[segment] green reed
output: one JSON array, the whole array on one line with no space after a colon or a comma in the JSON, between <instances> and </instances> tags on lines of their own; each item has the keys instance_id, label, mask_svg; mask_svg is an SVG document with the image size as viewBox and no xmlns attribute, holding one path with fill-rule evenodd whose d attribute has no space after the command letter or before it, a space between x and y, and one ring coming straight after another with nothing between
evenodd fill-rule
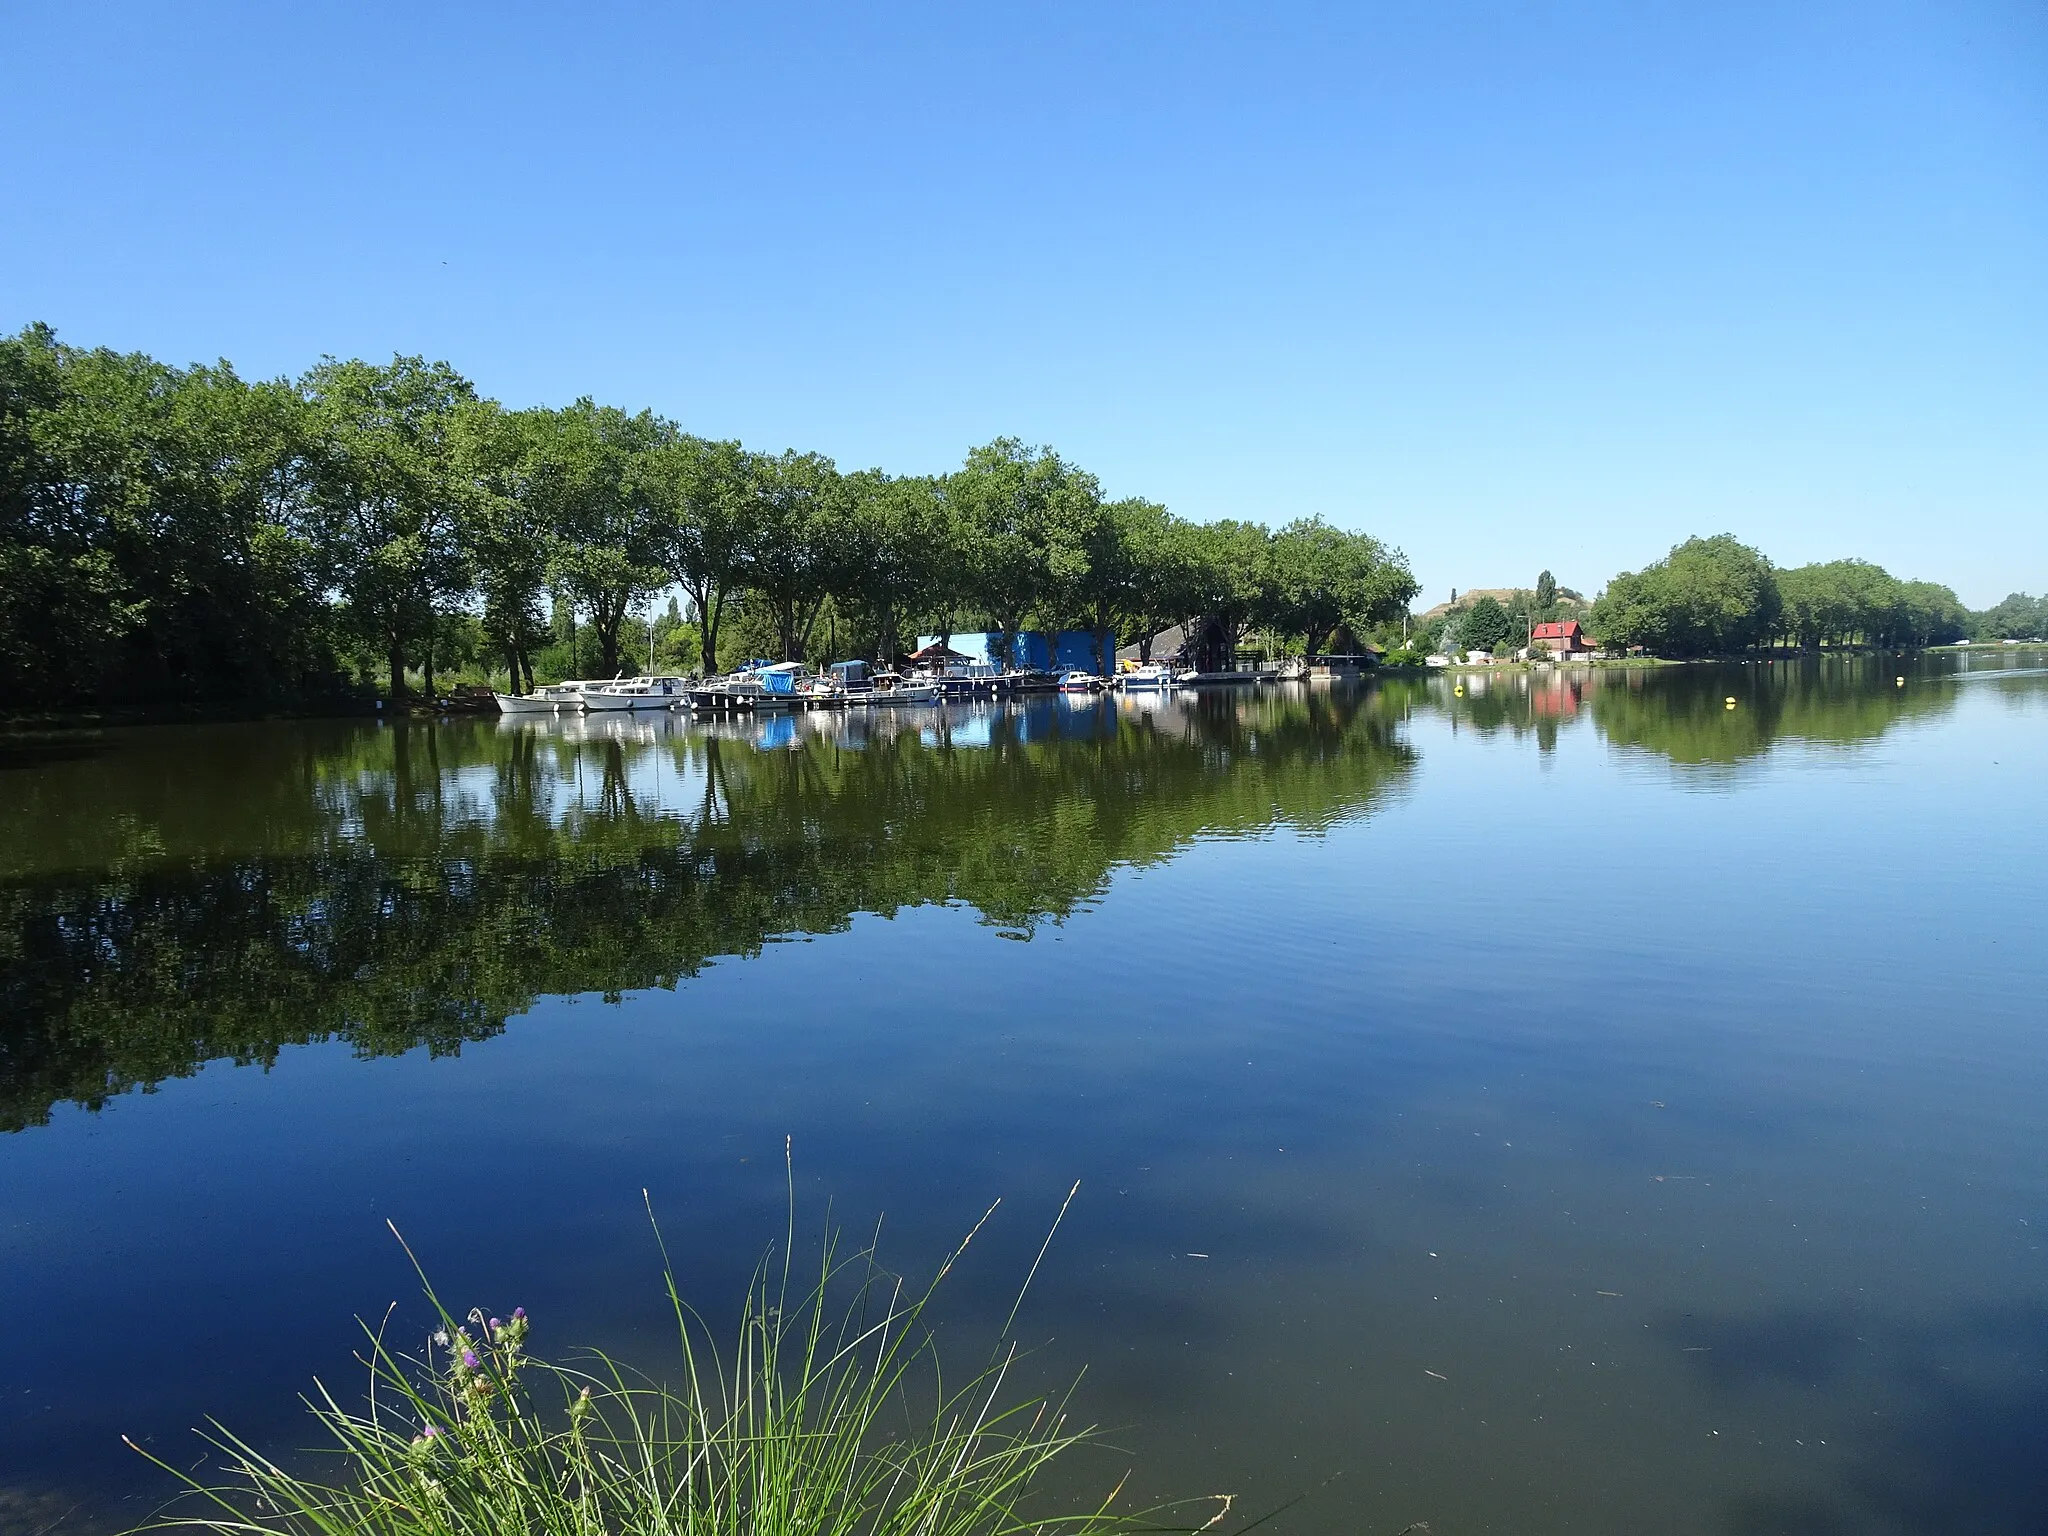
<instances>
[{"instance_id":1,"label":"green reed","mask_svg":"<svg viewBox=\"0 0 2048 1536\"><path fill-rule=\"evenodd\" d=\"M530 1322L522 1308L503 1320L475 1311L458 1320L420 1277L440 1326L417 1356L392 1348L386 1322L365 1328L369 1392L361 1408L345 1407L319 1382L305 1401L342 1473L328 1481L292 1472L216 1422L201 1434L223 1463L224 1481L208 1484L151 1456L187 1490L151 1529L186 1528L230 1536L836 1536L1102 1536L1189 1528L1159 1521L1164 1512L1116 1510L1121 1484L1079 1509L1051 1508L1037 1481L1055 1459L1097 1441L1095 1428L1071 1420L1068 1395L1031 1394L1013 1387L1018 1351L1006 1324L990 1361L956 1385L943 1373L923 1314L981 1223L919 1293L879 1266L873 1244L844 1255L829 1232L815 1273L795 1278L787 1240L779 1266L764 1260L749 1284L735 1341L723 1350L664 1265L680 1350L673 1377L661 1381L597 1351L560 1365L527 1352ZM1200 1501L1220 1521L1228 1499Z\"/></svg>"}]
</instances>

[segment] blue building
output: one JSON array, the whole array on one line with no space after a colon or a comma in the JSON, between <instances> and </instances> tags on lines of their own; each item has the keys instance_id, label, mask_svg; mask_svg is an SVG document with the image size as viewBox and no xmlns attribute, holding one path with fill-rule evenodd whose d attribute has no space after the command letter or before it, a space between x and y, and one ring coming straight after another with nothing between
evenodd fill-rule
<instances>
[{"instance_id":1,"label":"blue building","mask_svg":"<svg viewBox=\"0 0 2048 1536\"><path fill-rule=\"evenodd\" d=\"M1058 673L1073 670L1101 673L1104 663L1095 632L1069 629L1050 635L1041 631L1018 631L1012 653L1006 662L1009 667ZM1000 655L1003 637L1000 632L954 634L945 641L953 651L977 661L1003 665ZM1107 639L1107 652L1113 667L1116 648L1114 632ZM919 636L919 648L939 643L940 636Z\"/></svg>"}]
</instances>

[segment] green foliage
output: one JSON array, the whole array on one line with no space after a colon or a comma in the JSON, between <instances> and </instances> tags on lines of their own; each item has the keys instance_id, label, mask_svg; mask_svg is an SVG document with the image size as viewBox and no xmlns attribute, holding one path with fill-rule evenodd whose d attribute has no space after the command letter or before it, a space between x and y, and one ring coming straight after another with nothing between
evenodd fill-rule
<instances>
[{"instance_id":1,"label":"green foliage","mask_svg":"<svg viewBox=\"0 0 2048 1536\"><path fill-rule=\"evenodd\" d=\"M1638 574L1617 575L1593 611L1592 629L1607 646L1638 646L1656 653L1680 657L1730 653L1788 641L1806 648L1860 644L1883 648L1912 648L1964 638L1972 618L1950 589L1931 582L1900 581L1872 562L1847 559L1777 571L1758 553L1726 536L1690 540L1668 558Z\"/></svg>"},{"instance_id":2,"label":"green foliage","mask_svg":"<svg viewBox=\"0 0 2048 1536\"><path fill-rule=\"evenodd\" d=\"M490 1532L559 1536L763 1536L836 1533L865 1536L1095 1536L1165 1529L1151 1511L1114 1512L1118 1481L1098 1500L1061 1514L1033 1494L1050 1465L1095 1441L1094 1429L1072 1424L1066 1398L1020 1394L1010 1386L1020 1351L1005 1326L988 1363L961 1379L941 1371L927 1309L967 1244L954 1251L921 1293L881 1268L871 1248L844 1259L829 1232L815 1277L796 1279L789 1250L757 1267L732 1344L725 1348L667 1278L679 1352L667 1382L639 1374L599 1351L566 1366L529 1354L526 1311L498 1320L479 1309L459 1320L427 1289L439 1325L418 1357L393 1348L385 1325L364 1325L370 1391L362 1408L345 1408L323 1384L306 1401L340 1473L302 1477L218 1426L200 1436L224 1461L228 1483L210 1486L151 1455L188 1490L185 1504L149 1529L188 1529L224 1536L444 1536Z\"/></svg>"},{"instance_id":3,"label":"green foliage","mask_svg":"<svg viewBox=\"0 0 2048 1536\"><path fill-rule=\"evenodd\" d=\"M1367 535L1347 533L1313 518L1292 522L1275 534L1269 547L1268 606L1263 616L1278 630L1303 637L1305 652L1318 652L1340 623L1361 632L1380 622L1405 612L1418 587L1404 560Z\"/></svg>"},{"instance_id":4,"label":"green foliage","mask_svg":"<svg viewBox=\"0 0 2048 1536\"><path fill-rule=\"evenodd\" d=\"M1558 595L1558 588L1554 577L1550 571L1546 569L1540 573L1535 590L1535 603L1538 610L1547 613L1555 607Z\"/></svg>"},{"instance_id":5,"label":"green foliage","mask_svg":"<svg viewBox=\"0 0 2048 1536\"><path fill-rule=\"evenodd\" d=\"M1839 560L1780 572L1779 583L1783 601L1779 635L1807 648L1856 642L1883 647L1914 647L1960 639L1967 633L1968 614L1949 589L1927 582L1901 582L1876 565L1861 560Z\"/></svg>"},{"instance_id":6,"label":"green foliage","mask_svg":"<svg viewBox=\"0 0 2048 1536\"><path fill-rule=\"evenodd\" d=\"M445 364L400 356L387 366L328 360L309 372L302 386L310 405L311 513L315 536L340 599L340 617L345 630L372 654L386 660L393 698L404 695L406 661L430 637L439 617L463 599L470 585L468 553L461 535L463 506L454 469L460 451L454 421L458 406L474 400L473 387Z\"/></svg>"},{"instance_id":7,"label":"green foliage","mask_svg":"<svg viewBox=\"0 0 2048 1536\"><path fill-rule=\"evenodd\" d=\"M1773 566L1762 554L1726 534L1707 538L1695 537L1674 548L1668 557L1638 573L1625 572L1615 577L1594 609L1591 628L1603 643L1615 647L1640 647L1669 656L1695 656L1736 653L1759 646L1776 631L1781 603Z\"/></svg>"},{"instance_id":8,"label":"green foliage","mask_svg":"<svg viewBox=\"0 0 2048 1536\"><path fill-rule=\"evenodd\" d=\"M2024 593L2012 593L1992 608L1975 616L1968 627L1975 638L1999 640L2010 639L2020 640L2048 638L2048 594L2036 599Z\"/></svg>"},{"instance_id":9,"label":"green foliage","mask_svg":"<svg viewBox=\"0 0 2048 1536\"><path fill-rule=\"evenodd\" d=\"M139 355L69 348L46 327L34 326L0 342L0 707L48 706L86 698L114 701L265 699L338 685L334 627L319 590L327 571L306 524L311 445L305 404L287 385L245 383L225 365L176 370Z\"/></svg>"},{"instance_id":10,"label":"green foliage","mask_svg":"<svg viewBox=\"0 0 2048 1536\"><path fill-rule=\"evenodd\" d=\"M1459 642L1462 648L1496 652L1513 632L1514 626L1506 609L1490 594L1478 599L1462 617L1459 629Z\"/></svg>"}]
</instances>

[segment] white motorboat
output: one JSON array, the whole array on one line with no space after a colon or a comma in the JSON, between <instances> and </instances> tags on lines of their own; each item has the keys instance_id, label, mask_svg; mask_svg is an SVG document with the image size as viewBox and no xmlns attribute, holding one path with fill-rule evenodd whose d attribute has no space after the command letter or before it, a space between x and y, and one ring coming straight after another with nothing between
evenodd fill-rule
<instances>
[{"instance_id":1,"label":"white motorboat","mask_svg":"<svg viewBox=\"0 0 2048 1536\"><path fill-rule=\"evenodd\" d=\"M625 700L623 707L631 709L667 709L681 700L689 690L683 678L668 676L641 676L608 684L601 692Z\"/></svg>"},{"instance_id":2,"label":"white motorboat","mask_svg":"<svg viewBox=\"0 0 2048 1536\"><path fill-rule=\"evenodd\" d=\"M493 698L501 714L553 714L557 707L557 701L543 697L537 692L532 695L513 695L493 691Z\"/></svg>"},{"instance_id":3,"label":"white motorboat","mask_svg":"<svg viewBox=\"0 0 2048 1536\"><path fill-rule=\"evenodd\" d=\"M494 692L493 696L501 712L507 714L553 713L558 711L581 712L583 705L580 682L538 686L531 694L522 696Z\"/></svg>"},{"instance_id":4,"label":"white motorboat","mask_svg":"<svg viewBox=\"0 0 2048 1536\"><path fill-rule=\"evenodd\" d=\"M1165 689L1174 686L1176 682L1172 669L1162 663L1146 663L1130 667L1119 673L1111 685L1127 691Z\"/></svg>"},{"instance_id":5,"label":"white motorboat","mask_svg":"<svg viewBox=\"0 0 2048 1536\"><path fill-rule=\"evenodd\" d=\"M578 689L585 709L592 712L625 710L633 707L632 695L620 692L626 681L623 677L609 680L584 680L574 685Z\"/></svg>"},{"instance_id":6,"label":"white motorboat","mask_svg":"<svg viewBox=\"0 0 2048 1536\"><path fill-rule=\"evenodd\" d=\"M1059 691L1063 693L1076 694L1092 694L1100 691L1103 685L1103 680L1094 674L1074 669L1062 675L1059 682Z\"/></svg>"},{"instance_id":7,"label":"white motorboat","mask_svg":"<svg viewBox=\"0 0 2048 1536\"><path fill-rule=\"evenodd\" d=\"M884 671L871 674L871 688L863 695L849 695L849 702L861 702L877 706L887 706L934 703L941 697L941 686L933 680L909 678L897 673Z\"/></svg>"}]
</instances>

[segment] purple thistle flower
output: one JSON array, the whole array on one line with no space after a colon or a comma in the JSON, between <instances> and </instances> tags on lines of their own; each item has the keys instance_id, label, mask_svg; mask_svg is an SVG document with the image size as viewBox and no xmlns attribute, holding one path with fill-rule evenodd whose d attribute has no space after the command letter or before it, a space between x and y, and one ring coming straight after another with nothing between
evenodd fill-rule
<instances>
[{"instance_id":1,"label":"purple thistle flower","mask_svg":"<svg viewBox=\"0 0 2048 1536\"><path fill-rule=\"evenodd\" d=\"M494 1336L504 1325L501 1319L494 1317L489 1320L488 1328Z\"/></svg>"},{"instance_id":2,"label":"purple thistle flower","mask_svg":"<svg viewBox=\"0 0 2048 1536\"><path fill-rule=\"evenodd\" d=\"M517 1306L513 1312L513 1319L519 1321L524 1321L527 1316L526 1310L521 1306Z\"/></svg>"},{"instance_id":3,"label":"purple thistle flower","mask_svg":"<svg viewBox=\"0 0 2048 1536\"><path fill-rule=\"evenodd\" d=\"M465 1349L462 1353L462 1359L465 1366L470 1369L478 1369L480 1364L478 1357L472 1350Z\"/></svg>"},{"instance_id":4,"label":"purple thistle flower","mask_svg":"<svg viewBox=\"0 0 2048 1536\"><path fill-rule=\"evenodd\" d=\"M429 1422L422 1431L422 1438L430 1439L438 1437L441 1433L440 1427Z\"/></svg>"}]
</instances>

